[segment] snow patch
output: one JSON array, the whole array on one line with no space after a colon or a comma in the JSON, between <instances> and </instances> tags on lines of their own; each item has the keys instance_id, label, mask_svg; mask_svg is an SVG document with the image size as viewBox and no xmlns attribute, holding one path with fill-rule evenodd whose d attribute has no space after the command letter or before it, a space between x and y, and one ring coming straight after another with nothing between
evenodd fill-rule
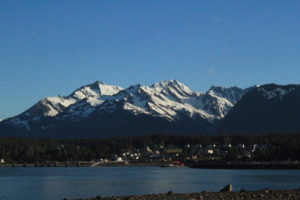
<instances>
[{"instance_id":1,"label":"snow patch","mask_svg":"<svg viewBox=\"0 0 300 200\"><path fill-rule=\"evenodd\" d=\"M269 99L272 99L277 97L281 99L285 96L289 94L290 93L296 89L294 88L284 89L280 88L276 88L272 90L267 90L263 88L259 88L259 90L263 91L263 95Z\"/></svg>"},{"instance_id":2,"label":"snow patch","mask_svg":"<svg viewBox=\"0 0 300 200\"><path fill-rule=\"evenodd\" d=\"M124 89L122 88L117 86L107 85L99 81L98 81L94 83L80 88L71 94L70 96L74 98L82 100L82 99L90 97L96 97L107 96L111 96L119 92L120 91Z\"/></svg>"},{"instance_id":3,"label":"snow patch","mask_svg":"<svg viewBox=\"0 0 300 200\"><path fill-rule=\"evenodd\" d=\"M11 121L11 123L17 126L17 127L26 128L28 131L31 130L29 125L28 120L22 120L19 118L13 118Z\"/></svg>"}]
</instances>

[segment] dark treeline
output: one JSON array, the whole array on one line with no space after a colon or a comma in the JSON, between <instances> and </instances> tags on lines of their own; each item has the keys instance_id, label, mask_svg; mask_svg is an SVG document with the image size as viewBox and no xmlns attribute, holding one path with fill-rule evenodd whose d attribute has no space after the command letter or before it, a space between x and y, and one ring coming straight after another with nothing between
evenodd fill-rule
<instances>
[{"instance_id":1,"label":"dark treeline","mask_svg":"<svg viewBox=\"0 0 300 200\"><path fill-rule=\"evenodd\" d=\"M116 154L121 154L124 152L140 150L141 152L148 147L152 149L167 148L184 148L188 143L192 146L201 144L203 148L213 144L220 146L228 144L232 144L231 155L239 150L235 147L243 143L246 147L256 144L264 147L257 150L255 160L300 160L300 134L293 135L245 135L223 136L203 136L187 135L183 136L161 135L155 135L136 137L127 137L103 139L40 139L18 138L0 138L0 159L3 159L7 162L28 162L51 161L68 161L91 160L96 160L102 158L109 158ZM236 159L232 155L230 159Z\"/></svg>"}]
</instances>

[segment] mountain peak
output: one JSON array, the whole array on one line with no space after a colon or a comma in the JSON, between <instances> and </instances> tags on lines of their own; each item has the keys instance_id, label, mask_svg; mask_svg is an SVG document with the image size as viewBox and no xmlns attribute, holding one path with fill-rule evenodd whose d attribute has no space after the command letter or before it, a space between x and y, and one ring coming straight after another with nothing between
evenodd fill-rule
<instances>
[{"instance_id":1,"label":"mountain peak","mask_svg":"<svg viewBox=\"0 0 300 200\"><path fill-rule=\"evenodd\" d=\"M111 96L117 93L123 89L123 88L117 86L107 85L105 84L101 81L95 81L94 83L86 85L74 91L69 97L77 99L82 99L91 97L95 97L97 98L101 96Z\"/></svg>"},{"instance_id":2,"label":"mountain peak","mask_svg":"<svg viewBox=\"0 0 300 200\"><path fill-rule=\"evenodd\" d=\"M224 117L245 92L241 89L236 87L226 88L215 86L210 87L210 92L202 93L193 92L184 84L176 80L169 80L156 83L150 86L146 86L137 84L124 89L120 87L105 84L101 81L96 81L90 84L82 86L67 97L48 97L41 100L31 108L20 115L4 122L12 127L23 128L30 130L36 129L37 132L49 130L53 128L60 128L61 124L76 123L81 123L85 130L90 128L84 124L99 117L106 119L107 114L118 117L119 114L126 114L126 118L133 115L137 118L151 119L160 121L167 120L169 124L172 121L182 122L186 120L193 123L199 120L207 125ZM107 125L98 120L96 124Z\"/></svg>"},{"instance_id":3,"label":"mountain peak","mask_svg":"<svg viewBox=\"0 0 300 200\"><path fill-rule=\"evenodd\" d=\"M136 93L142 86L139 84L135 84L137 85L133 85L124 90L125 92L130 93Z\"/></svg>"},{"instance_id":4,"label":"mountain peak","mask_svg":"<svg viewBox=\"0 0 300 200\"><path fill-rule=\"evenodd\" d=\"M210 91L217 91L232 90L237 90L242 89L236 86L227 87L217 86L212 85L209 90Z\"/></svg>"},{"instance_id":5,"label":"mountain peak","mask_svg":"<svg viewBox=\"0 0 300 200\"><path fill-rule=\"evenodd\" d=\"M249 90L247 89L242 89L238 87L234 86L227 88L219 86L211 86L209 90L208 89L208 94L216 96L219 96L225 98L229 100L233 103L235 103L240 100L243 95Z\"/></svg>"},{"instance_id":6,"label":"mountain peak","mask_svg":"<svg viewBox=\"0 0 300 200\"><path fill-rule=\"evenodd\" d=\"M95 86L96 87L100 85L106 85L100 80L98 80L96 81L91 84L88 85L92 86Z\"/></svg>"},{"instance_id":7,"label":"mountain peak","mask_svg":"<svg viewBox=\"0 0 300 200\"><path fill-rule=\"evenodd\" d=\"M99 80L97 80L93 83L91 84L104 84L103 81Z\"/></svg>"},{"instance_id":8,"label":"mountain peak","mask_svg":"<svg viewBox=\"0 0 300 200\"><path fill-rule=\"evenodd\" d=\"M161 81L157 83L153 84L154 87L156 85L165 86L180 85L180 86L184 85L184 84L176 80L163 80L165 81Z\"/></svg>"},{"instance_id":9,"label":"mountain peak","mask_svg":"<svg viewBox=\"0 0 300 200\"><path fill-rule=\"evenodd\" d=\"M167 81L162 81L154 84L149 87L153 88L158 91L166 90L167 88L167 90L171 89L171 88L184 93L187 94L191 94L192 92L186 85L176 80L171 80Z\"/></svg>"},{"instance_id":10,"label":"mountain peak","mask_svg":"<svg viewBox=\"0 0 300 200\"><path fill-rule=\"evenodd\" d=\"M257 91L261 93L262 95L268 99L278 98L282 99L285 96L289 94L295 90L297 88L299 88L299 85L285 85L269 84L265 84L267 85L263 85L257 88Z\"/></svg>"}]
</instances>

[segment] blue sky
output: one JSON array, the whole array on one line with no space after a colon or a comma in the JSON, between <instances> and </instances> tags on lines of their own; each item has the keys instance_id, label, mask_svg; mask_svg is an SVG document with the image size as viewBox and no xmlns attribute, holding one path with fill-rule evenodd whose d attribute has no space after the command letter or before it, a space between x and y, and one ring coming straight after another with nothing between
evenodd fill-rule
<instances>
[{"instance_id":1,"label":"blue sky","mask_svg":"<svg viewBox=\"0 0 300 200\"><path fill-rule=\"evenodd\" d=\"M283 84L300 82L300 1L261 1L201 1L169 0L158 1L153 0L87 1L54 1L27 1L0 0L0 118L10 117L23 111L31 106L41 98L46 96L67 95L80 86L99 80L109 84L119 85L123 87L139 83L146 85L163 80L176 79L184 83L194 90L205 91L212 85L248 87L255 84L274 83Z\"/></svg>"}]
</instances>

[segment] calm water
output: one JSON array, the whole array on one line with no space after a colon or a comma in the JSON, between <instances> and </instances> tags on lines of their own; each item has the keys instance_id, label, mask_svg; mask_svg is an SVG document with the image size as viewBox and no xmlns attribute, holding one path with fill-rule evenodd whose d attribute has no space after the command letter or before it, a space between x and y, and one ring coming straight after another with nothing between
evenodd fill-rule
<instances>
[{"instance_id":1,"label":"calm water","mask_svg":"<svg viewBox=\"0 0 300 200\"><path fill-rule=\"evenodd\" d=\"M35 200L60 200L64 198L81 198L94 197L98 195L102 196L123 195L155 193L164 193L170 190L177 192L199 192L203 190L213 191L217 191L228 183L232 183L235 190L239 190L243 188L251 190L266 188L280 189L297 188L300 186L300 171L294 170L233 170L176 168L144 167L112 167L108 168L0 168L0 200L14 200L18 199Z\"/></svg>"}]
</instances>

